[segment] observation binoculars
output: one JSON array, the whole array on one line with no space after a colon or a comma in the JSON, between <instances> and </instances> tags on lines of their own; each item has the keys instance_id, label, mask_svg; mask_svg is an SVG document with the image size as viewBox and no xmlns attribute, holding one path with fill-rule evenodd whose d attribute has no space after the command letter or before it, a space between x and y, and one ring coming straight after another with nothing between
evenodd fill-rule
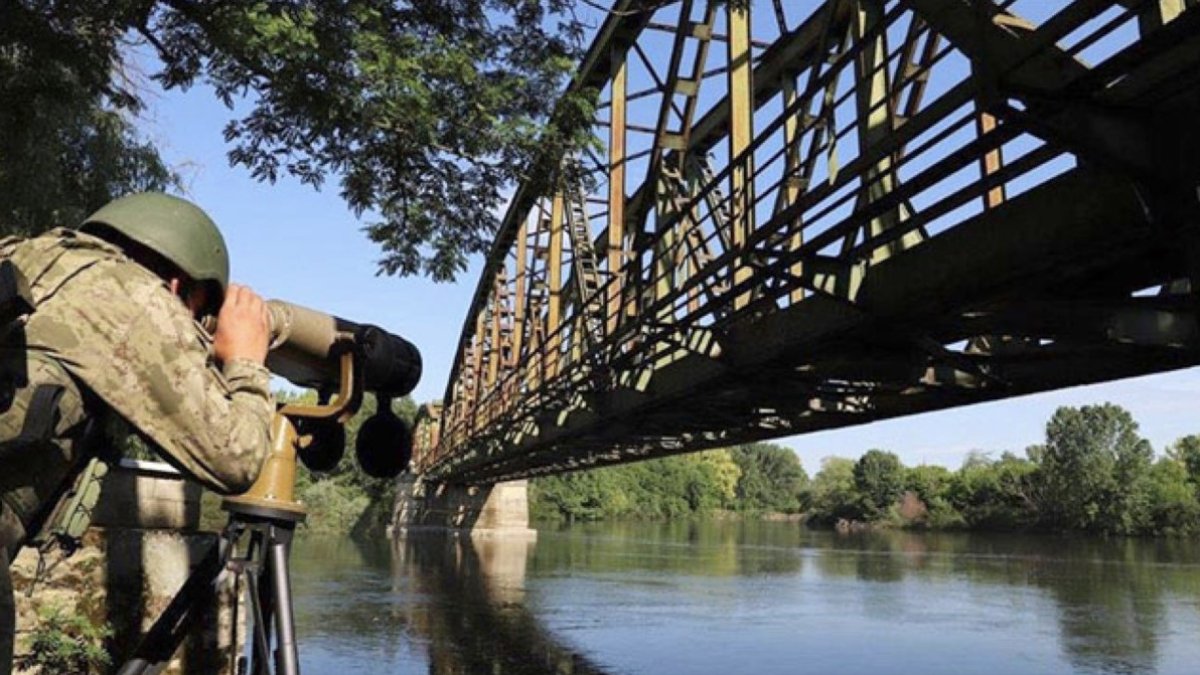
<instances>
[{"instance_id":1,"label":"observation binoculars","mask_svg":"<svg viewBox=\"0 0 1200 675\"><path fill-rule=\"evenodd\" d=\"M392 412L392 399L411 393L422 375L421 354L411 342L378 326L356 323L319 311L279 300L268 300L271 340L266 365L271 372L298 386L316 390L318 399L315 406L285 404L278 411L295 423L298 458L312 471L329 471L335 468L344 454L346 442L345 424L360 407L364 391L376 395L377 411L360 426L355 444L356 456L364 472L374 477L393 478L406 468L412 453L412 433L407 424Z\"/></svg>"}]
</instances>

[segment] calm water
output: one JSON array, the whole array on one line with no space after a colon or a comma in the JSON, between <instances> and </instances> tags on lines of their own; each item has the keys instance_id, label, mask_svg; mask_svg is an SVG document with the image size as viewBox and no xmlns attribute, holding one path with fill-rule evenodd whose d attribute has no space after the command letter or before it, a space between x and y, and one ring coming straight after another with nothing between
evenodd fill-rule
<instances>
[{"instance_id":1,"label":"calm water","mask_svg":"<svg viewBox=\"0 0 1200 675\"><path fill-rule=\"evenodd\" d=\"M300 537L293 560L298 629L305 675L332 673L540 674L781 673L1200 673L1200 543L1189 542L894 533L852 536L810 531L791 523L675 523L671 524L610 524L541 532L536 545L512 542L457 543L443 538L421 538L396 547Z\"/></svg>"}]
</instances>

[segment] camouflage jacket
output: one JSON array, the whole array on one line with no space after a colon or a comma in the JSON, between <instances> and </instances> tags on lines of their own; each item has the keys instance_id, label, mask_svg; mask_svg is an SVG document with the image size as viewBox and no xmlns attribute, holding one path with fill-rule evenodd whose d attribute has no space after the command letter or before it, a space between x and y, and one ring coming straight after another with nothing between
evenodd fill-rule
<instances>
[{"instance_id":1,"label":"camouflage jacket","mask_svg":"<svg viewBox=\"0 0 1200 675\"><path fill-rule=\"evenodd\" d=\"M245 492L257 477L269 445L269 426L274 408L269 391L269 372L260 364L236 359L217 368L210 337L194 320L181 301L169 291L164 281L103 240L73 230L57 229L32 239L0 239L0 256L12 259L29 281L36 309L24 327L25 349L59 363L92 394L155 444L168 460L211 489L225 494ZM9 422L7 413L0 417L0 434L19 421Z\"/></svg>"}]
</instances>

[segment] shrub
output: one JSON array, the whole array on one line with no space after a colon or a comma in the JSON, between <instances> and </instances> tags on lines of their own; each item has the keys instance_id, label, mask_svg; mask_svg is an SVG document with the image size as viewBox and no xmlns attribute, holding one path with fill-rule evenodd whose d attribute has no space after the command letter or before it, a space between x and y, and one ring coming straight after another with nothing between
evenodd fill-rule
<instances>
[{"instance_id":1,"label":"shrub","mask_svg":"<svg viewBox=\"0 0 1200 675\"><path fill-rule=\"evenodd\" d=\"M73 674L82 675L104 671L110 664L110 658L103 645L104 641L112 636L112 631L108 624L96 625L80 614L67 611L57 605L51 605L40 609L38 626L33 630L28 653L17 657L14 663L19 670L29 670L46 675Z\"/></svg>"}]
</instances>

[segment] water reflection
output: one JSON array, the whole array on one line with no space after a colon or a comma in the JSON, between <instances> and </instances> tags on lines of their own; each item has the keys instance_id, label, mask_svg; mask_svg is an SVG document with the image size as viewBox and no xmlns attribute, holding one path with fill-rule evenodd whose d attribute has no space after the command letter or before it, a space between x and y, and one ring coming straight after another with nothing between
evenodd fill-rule
<instances>
[{"instance_id":1,"label":"water reflection","mask_svg":"<svg viewBox=\"0 0 1200 675\"><path fill-rule=\"evenodd\" d=\"M611 573L650 571L658 575L669 574L718 577L799 574L805 561L795 553L801 542L801 530L795 525L755 521L743 523L736 522L670 521L661 523L631 522L588 524L543 531L531 568L532 574L541 575L584 568L594 573Z\"/></svg>"},{"instance_id":2,"label":"water reflection","mask_svg":"<svg viewBox=\"0 0 1200 675\"><path fill-rule=\"evenodd\" d=\"M1072 666L1080 671L1110 673L1146 673L1158 671L1158 642L1167 631L1167 597L1174 595L1200 599L1200 574L1193 563L1200 559L1200 543L1184 540L1101 539L1077 537L921 534L897 532L835 536L809 544L820 550L816 565L827 577L850 576L869 582L902 582L913 578L946 584L963 579L976 586L1003 585L1038 589L1054 602L1060 634L1059 643ZM876 594L874 602L885 601Z\"/></svg>"},{"instance_id":3,"label":"water reflection","mask_svg":"<svg viewBox=\"0 0 1200 675\"><path fill-rule=\"evenodd\" d=\"M1147 673L1194 672L1200 647L1200 542L890 532L849 535L810 531L790 523L699 523L609 524L543 531L537 543L420 537L389 545L357 545L345 540L299 542L294 563L298 618L305 672L564 674L694 672L966 673L1020 672Z\"/></svg>"},{"instance_id":4,"label":"water reflection","mask_svg":"<svg viewBox=\"0 0 1200 675\"><path fill-rule=\"evenodd\" d=\"M292 555L297 624L305 673L339 673L343 672L524 675L601 675L604 670L554 639L524 605L527 563L533 543L520 541L482 541L432 535L411 537L394 543L354 542L347 538L301 538Z\"/></svg>"},{"instance_id":5,"label":"water reflection","mask_svg":"<svg viewBox=\"0 0 1200 675\"><path fill-rule=\"evenodd\" d=\"M429 646L429 672L439 675L490 673L497 675L599 675L605 671L556 641L524 606L526 564L532 543L520 540L477 539L424 535L397 540L393 549L393 577L399 590L411 583L408 590L426 598L409 604L408 624Z\"/></svg>"}]
</instances>

